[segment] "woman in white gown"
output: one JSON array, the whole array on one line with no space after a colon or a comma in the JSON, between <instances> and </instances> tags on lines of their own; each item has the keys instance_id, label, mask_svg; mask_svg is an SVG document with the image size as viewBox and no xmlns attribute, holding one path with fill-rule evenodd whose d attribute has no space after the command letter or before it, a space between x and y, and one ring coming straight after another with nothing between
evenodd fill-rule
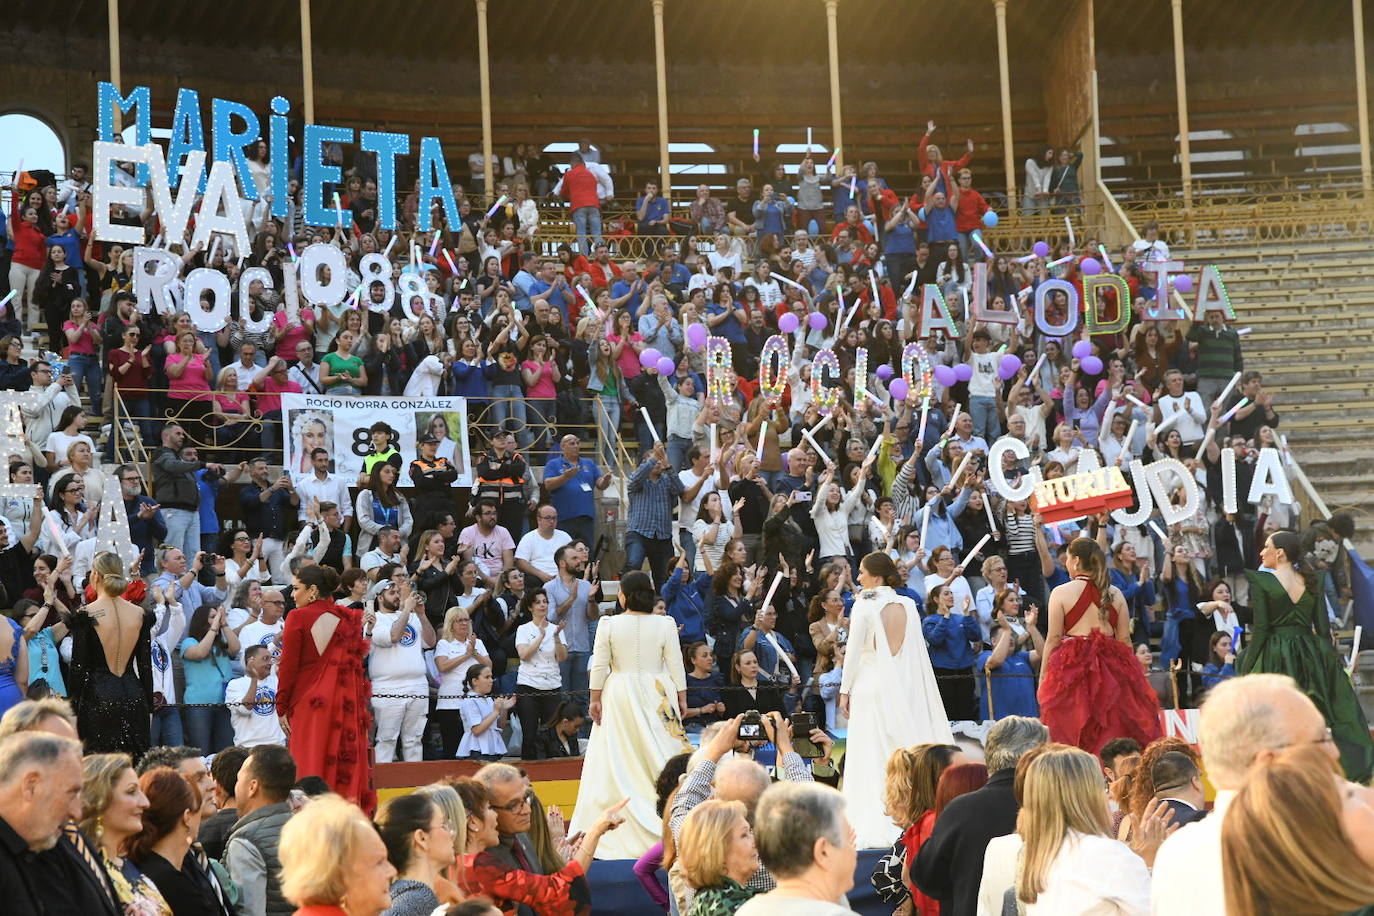
<instances>
[{"instance_id":1,"label":"woman in white gown","mask_svg":"<svg viewBox=\"0 0 1374 916\"><path fill-rule=\"evenodd\" d=\"M929 659L915 602L893 591L902 580L892 558L876 551L863 558L858 576L862 591L852 607L846 660L839 696L840 710L849 717L842 789L859 848L886 848L896 841L902 830L884 813L883 794L886 762L895 750L923 743L952 744L953 738Z\"/></svg>"},{"instance_id":2,"label":"woman in white gown","mask_svg":"<svg viewBox=\"0 0 1374 916\"><path fill-rule=\"evenodd\" d=\"M568 835L591 829L607 807L628 798L621 827L603 837L595 855L604 859L636 859L661 839L661 818L655 810L655 782L668 758L691 750L680 715L686 704L685 674L675 622L670 616L652 614L656 596L649 575L635 570L622 577L618 600L625 612L602 620L597 629L590 670L590 714L594 723L583 765L577 802Z\"/></svg>"}]
</instances>

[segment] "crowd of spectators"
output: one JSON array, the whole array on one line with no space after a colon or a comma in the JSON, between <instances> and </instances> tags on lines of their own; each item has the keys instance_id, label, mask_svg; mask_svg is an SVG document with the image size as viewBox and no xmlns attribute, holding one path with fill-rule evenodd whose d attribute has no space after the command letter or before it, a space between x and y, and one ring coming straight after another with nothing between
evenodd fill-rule
<instances>
[{"instance_id":1,"label":"crowd of spectators","mask_svg":"<svg viewBox=\"0 0 1374 916\"><path fill-rule=\"evenodd\" d=\"M1138 912L1165 818L1155 807L1135 809L1115 846L1097 765L1064 747L1032 756L1041 614L1074 537L1094 537L1112 557L1112 581L1128 599L1139 657L1165 706L1213 708L1214 746L1248 835L1273 829L1264 806L1314 769L1300 766L1301 725L1280 717L1261 738L1226 723L1245 690L1232 663L1251 621L1245 577L1268 534L1298 527L1298 507L1272 498L1223 512L1222 447L1236 450L1238 492L1247 493L1260 448L1279 447L1276 398L1244 363L1241 336L1218 311L1201 324L1157 319L1153 306L1170 295L1143 266L1171 256L1155 225L1105 260L1133 292L1129 327L1117 334L1046 335L1031 319L1035 289L1052 278L1082 287L1084 260L1106 254L1090 231L1044 255L986 251L986 291L972 290L989 210L965 158L942 159L930 126L920 145L920 186L896 191L871 162L823 174L808 153L794 179L780 163L719 201L707 186L677 211L646 181L624 233L604 231L613 174L585 142L563 172L508 160L490 213L476 183L460 190L460 223L418 232L416 193L401 201L398 232L378 228L375 176L354 168L339 191L346 227L305 227L296 186L287 220L254 209L251 251L168 243L186 265L224 271L238 303L243 269L266 268L275 286L252 283L223 331L197 331L188 311L142 315L133 296L132 251L93 239L86 169L17 175L4 236L13 297L0 316L0 392L19 392L23 434L8 438L11 492L0 505L7 626L0 626L0 708L48 710L37 722L70 719L55 700L88 675L70 634L117 487L137 560L128 570L153 621L145 680L153 702L150 755L185 744L223 764L223 779L106 754L87 756L79 779L72 727L0 743L0 817L52 875L81 875L58 890L0 871L3 886L90 896L74 911L195 912L276 912L349 900L349 912L425 912L480 890L506 912L583 913L596 831L574 843L528 812L537 799L506 758L578 756L588 729L588 661L618 573L646 566L678 631L687 674L687 724L702 748L663 809L673 897L697 913L843 912L855 857L839 796L807 783L834 770L790 753L788 718L808 712L824 732L845 727L836 705L858 557L877 549L895 558L916 605L950 719L995 720L982 777L953 751L915 750L895 817L911 830L889 891L971 914L989 840L1019 835L1027 864L988 892L1030 912L1063 912L1084 895L1110 893L1079 874L1105 875L1125 912ZM291 576L317 563L343 573L337 600L363 612L377 761L468 758L491 764L469 779L382 806L376 835L344 802L293 799L294 767L272 705ZM391 426L374 424L362 475L345 480L323 444L283 463L282 393L465 395L473 418L474 487L461 489L432 429L419 434L405 492ZM1003 435L1023 441L1031 458L1003 465L1008 478L1179 458L1205 494L1192 518L1130 526L1103 516L1047 524L1027 501L1006 500L988 484L988 448ZM417 320L377 282L363 291L379 310L306 303L291 323L280 295L293 251L316 241L344 249L354 289L364 254L394 250L396 270L417 269L444 307ZM968 370L921 400L890 396L920 322L910 284L938 286L954 310L981 294L1009 323L964 321L962 338L938 332L920 340L933 366ZM1303 530L1303 549L1321 590L1319 628L1346 619L1349 516ZM1077 215L1077 155L1049 150L1028 177L1026 209ZM1210 841L1231 899L1261 901L1274 890L1269 866L1219 828ZM763 341L794 321L785 396L767 397L759 383ZM784 784L772 787L737 728L748 711L765 713ZM1161 755L1149 772L1176 820L1197 766ZM824 411L811 386L817 350L835 351L839 402ZM729 384L708 393L704 336L728 341ZM545 243L548 198L565 200L575 242ZM186 842L203 820L220 831L222 857ZM160 236L151 206L114 217ZM148 463L121 462L120 437L141 439ZM1311 798L1350 809L1351 796L1313 784ZM618 475L625 494L618 521L604 513ZM939 800L943 770L968 794ZM998 754L998 728L1027 746ZM1349 871L1334 901L1362 893ZM1304 868L1328 868L1333 857L1303 856ZM1264 782L1246 768L1275 757ZM339 838L323 861L317 835ZM1255 704L1283 691L1266 681Z\"/></svg>"}]
</instances>

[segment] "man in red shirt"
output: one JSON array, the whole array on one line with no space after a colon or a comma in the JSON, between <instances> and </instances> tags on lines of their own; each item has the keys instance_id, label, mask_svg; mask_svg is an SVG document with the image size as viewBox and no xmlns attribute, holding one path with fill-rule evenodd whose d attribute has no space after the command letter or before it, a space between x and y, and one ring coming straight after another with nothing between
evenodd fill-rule
<instances>
[{"instance_id":1,"label":"man in red shirt","mask_svg":"<svg viewBox=\"0 0 1374 916\"><path fill-rule=\"evenodd\" d=\"M588 249L588 238L589 234L599 245L602 240L600 201L597 177L587 168L581 155L575 152L570 157L571 167L563 176L559 184L559 194L568 202L577 236L578 250L585 253Z\"/></svg>"},{"instance_id":2,"label":"man in red shirt","mask_svg":"<svg viewBox=\"0 0 1374 916\"><path fill-rule=\"evenodd\" d=\"M971 263L970 234L982 226L983 215L989 210L989 206L981 194L972 188L972 172L965 167L958 172L959 193L957 199L956 222L961 258L966 264ZM981 248L976 252L971 254L974 260L981 259L983 255Z\"/></svg>"},{"instance_id":3,"label":"man in red shirt","mask_svg":"<svg viewBox=\"0 0 1374 916\"><path fill-rule=\"evenodd\" d=\"M848 230L851 239L863 246L870 244L874 241L874 236L862 219L860 208L856 205L851 205L846 208L844 221L837 223L832 232L832 241L838 240L841 230Z\"/></svg>"},{"instance_id":4,"label":"man in red shirt","mask_svg":"<svg viewBox=\"0 0 1374 916\"><path fill-rule=\"evenodd\" d=\"M614 279L620 278L622 273L621 268L609 259L607 246L599 240L594 250L594 258L588 269L594 289L608 288Z\"/></svg>"}]
</instances>

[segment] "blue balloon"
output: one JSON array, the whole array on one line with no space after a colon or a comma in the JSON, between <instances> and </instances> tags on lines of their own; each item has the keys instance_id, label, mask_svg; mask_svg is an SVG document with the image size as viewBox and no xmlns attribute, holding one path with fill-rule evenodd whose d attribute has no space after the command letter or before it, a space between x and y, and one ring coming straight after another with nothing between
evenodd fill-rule
<instances>
[{"instance_id":1,"label":"blue balloon","mask_svg":"<svg viewBox=\"0 0 1374 916\"><path fill-rule=\"evenodd\" d=\"M926 218L926 212L924 207L920 207L917 212L918 219L924 221Z\"/></svg>"},{"instance_id":2,"label":"blue balloon","mask_svg":"<svg viewBox=\"0 0 1374 916\"><path fill-rule=\"evenodd\" d=\"M998 225L999 221L998 215L994 210L989 210L984 213L982 220L985 227L992 228Z\"/></svg>"}]
</instances>

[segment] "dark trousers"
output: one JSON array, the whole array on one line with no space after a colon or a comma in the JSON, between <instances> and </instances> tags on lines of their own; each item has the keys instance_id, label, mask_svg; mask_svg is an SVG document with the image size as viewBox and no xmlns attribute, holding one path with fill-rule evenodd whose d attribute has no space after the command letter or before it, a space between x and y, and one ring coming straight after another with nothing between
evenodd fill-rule
<instances>
[{"instance_id":1,"label":"dark trousers","mask_svg":"<svg viewBox=\"0 0 1374 916\"><path fill-rule=\"evenodd\" d=\"M587 545L589 552L595 549L594 535L595 531L595 519L588 516L579 516L574 518L560 519L556 527L567 534L575 541L580 540Z\"/></svg>"},{"instance_id":2,"label":"dark trousers","mask_svg":"<svg viewBox=\"0 0 1374 916\"><path fill-rule=\"evenodd\" d=\"M655 589L661 589L667 579L669 567L675 557L672 538L652 538L630 530L626 535L626 561L625 572L639 569L647 558Z\"/></svg>"},{"instance_id":3,"label":"dark trousers","mask_svg":"<svg viewBox=\"0 0 1374 916\"><path fill-rule=\"evenodd\" d=\"M525 760L543 759L539 756L538 737L540 729L554 714L560 702L561 696L558 692L544 693L526 685L517 684L515 690L517 700L516 711L521 725L522 735L521 758Z\"/></svg>"},{"instance_id":4,"label":"dark trousers","mask_svg":"<svg viewBox=\"0 0 1374 916\"><path fill-rule=\"evenodd\" d=\"M1048 607L1045 582L1038 553L1010 554L1006 560L1008 571L1008 582L1018 584L1025 593L1023 608L1027 609L1034 603L1044 610Z\"/></svg>"},{"instance_id":5,"label":"dark trousers","mask_svg":"<svg viewBox=\"0 0 1374 916\"><path fill-rule=\"evenodd\" d=\"M435 709L430 716L430 720L437 723L440 732L443 750L442 759L455 759L463 733L460 709Z\"/></svg>"},{"instance_id":6,"label":"dark trousers","mask_svg":"<svg viewBox=\"0 0 1374 916\"><path fill-rule=\"evenodd\" d=\"M946 714L950 721L970 720L979 721L978 710L974 690L974 681L972 668L950 669L935 667L933 669Z\"/></svg>"}]
</instances>

